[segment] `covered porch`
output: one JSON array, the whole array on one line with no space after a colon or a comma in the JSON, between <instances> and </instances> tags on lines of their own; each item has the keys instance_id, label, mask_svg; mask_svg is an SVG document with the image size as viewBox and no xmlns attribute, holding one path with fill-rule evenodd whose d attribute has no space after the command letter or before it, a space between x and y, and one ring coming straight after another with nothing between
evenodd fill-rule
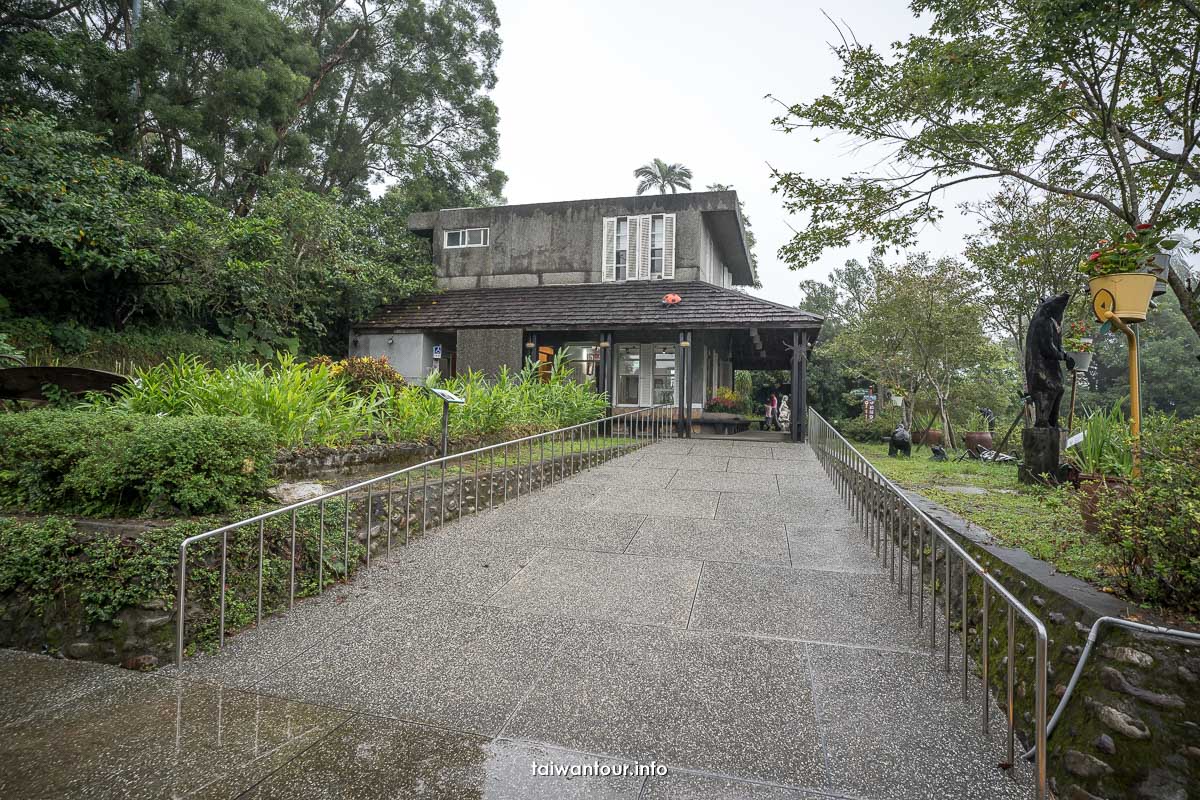
<instances>
[{"instance_id":1,"label":"covered porch","mask_svg":"<svg viewBox=\"0 0 1200 800\"><path fill-rule=\"evenodd\" d=\"M412 376L422 378L432 370L448 376L469 369L490 373L523 367L530 359L547 364L557 357L567 360L580 381L593 382L616 410L662 405L672 406L679 436L689 438L698 435L706 401L722 387L733 388L735 370L787 370L790 376L791 418L786 438L797 443L806 439L807 361L823 322L819 316L702 281L633 281L624 283L542 285L523 288L450 290L383 307L351 331L351 355L387 356L394 365L413 363Z\"/></svg>"}]
</instances>

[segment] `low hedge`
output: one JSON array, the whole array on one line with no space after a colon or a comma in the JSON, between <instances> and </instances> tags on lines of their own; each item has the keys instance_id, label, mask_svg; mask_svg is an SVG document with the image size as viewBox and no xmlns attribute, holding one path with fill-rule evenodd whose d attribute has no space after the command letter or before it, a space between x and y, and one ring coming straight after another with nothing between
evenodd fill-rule
<instances>
[{"instance_id":1,"label":"low hedge","mask_svg":"<svg viewBox=\"0 0 1200 800\"><path fill-rule=\"evenodd\" d=\"M249 418L208 416L177 417L86 411L41 410L0 415L0 506L12 510L104 516L135 516L149 513L194 515L227 511L251 497L261 495L268 485L275 449L273 435L263 424Z\"/></svg>"},{"instance_id":2,"label":"low hedge","mask_svg":"<svg viewBox=\"0 0 1200 800\"><path fill-rule=\"evenodd\" d=\"M868 420L862 416L847 420L835 420L834 425L849 441L863 443L877 443L888 440L899 422L897 417L879 416L872 420Z\"/></svg>"}]
</instances>

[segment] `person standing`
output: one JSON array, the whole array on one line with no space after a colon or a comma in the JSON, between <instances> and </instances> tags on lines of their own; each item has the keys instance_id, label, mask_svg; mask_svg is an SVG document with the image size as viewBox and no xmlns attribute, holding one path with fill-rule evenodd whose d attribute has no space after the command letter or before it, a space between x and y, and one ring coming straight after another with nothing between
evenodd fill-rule
<instances>
[{"instance_id":1,"label":"person standing","mask_svg":"<svg viewBox=\"0 0 1200 800\"><path fill-rule=\"evenodd\" d=\"M772 392L768 402L768 408L770 413L771 425L773 429L777 431L781 430L779 422L779 413L778 398L775 392Z\"/></svg>"}]
</instances>

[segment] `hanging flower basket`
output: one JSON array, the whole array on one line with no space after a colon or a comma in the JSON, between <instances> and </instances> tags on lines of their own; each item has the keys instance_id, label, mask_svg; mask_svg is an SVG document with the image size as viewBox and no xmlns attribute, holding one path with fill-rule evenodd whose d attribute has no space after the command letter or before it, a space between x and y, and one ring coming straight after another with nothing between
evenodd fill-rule
<instances>
[{"instance_id":1,"label":"hanging flower basket","mask_svg":"<svg viewBox=\"0 0 1200 800\"><path fill-rule=\"evenodd\" d=\"M1093 308L1100 304L1109 309L1125 322L1140 322L1145 320L1157 278L1152 274L1138 272L1104 275L1094 277L1089 280L1089 286L1093 301Z\"/></svg>"},{"instance_id":2,"label":"hanging flower basket","mask_svg":"<svg viewBox=\"0 0 1200 800\"><path fill-rule=\"evenodd\" d=\"M1074 371L1080 373L1086 372L1090 367L1093 355L1090 351L1085 352L1077 351L1068 351L1067 355L1071 357L1074 364Z\"/></svg>"}]
</instances>

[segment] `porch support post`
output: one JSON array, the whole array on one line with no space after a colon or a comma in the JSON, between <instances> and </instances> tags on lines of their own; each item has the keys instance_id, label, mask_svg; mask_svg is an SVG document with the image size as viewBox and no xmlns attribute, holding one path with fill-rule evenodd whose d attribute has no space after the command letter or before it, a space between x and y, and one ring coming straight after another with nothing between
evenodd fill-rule
<instances>
[{"instance_id":1,"label":"porch support post","mask_svg":"<svg viewBox=\"0 0 1200 800\"><path fill-rule=\"evenodd\" d=\"M600 338L600 349L596 380L597 391L606 395L607 416L611 415L613 406L610 388L613 359L612 346L612 333L601 333Z\"/></svg>"},{"instance_id":2,"label":"porch support post","mask_svg":"<svg viewBox=\"0 0 1200 800\"><path fill-rule=\"evenodd\" d=\"M801 332L800 345L800 407L800 442L806 442L808 434L808 420L807 413L809 408L807 399L808 379L807 375L808 357L808 342L809 336L806 329Z\"/></svg>"},{"instance_id":3,"label":"porch support post","mask_svg":"<svg viewBox=\"0 0 1200 800\"><path fill-rule=\"evenodd\" d=\"M807 433L807 347L808 335L806 330L793 330L792 343L792 368L790 438L792 442L805 442Z\"/></svg>"},{"instance_id":4,"label":"porch support post","mask_svg":"<svg viewBox=\"0 0 1200 800\"><path fill-rule=\"evenodd\" d=\"M801 369L801 338L799 330L793 330L791 348L792 352L791 367L791 387L790 391L791 403L789 426L789 438L793 443L801 441L801 410L800 393L801 379L800 375Z\"/></svg>"},{"instance_id":5,"label":"porch support post","mask_svg":"<svg viewBox=\"0 0 1200 800\"><path fill-rule=\"evenodd\" d=\"M686 335L687 347L685 353L685 363L683 392L685 407L685 436L690 439L692 435L692 390L694 367L692 332L688 331Z\"/></svg>"}]
</instances>

